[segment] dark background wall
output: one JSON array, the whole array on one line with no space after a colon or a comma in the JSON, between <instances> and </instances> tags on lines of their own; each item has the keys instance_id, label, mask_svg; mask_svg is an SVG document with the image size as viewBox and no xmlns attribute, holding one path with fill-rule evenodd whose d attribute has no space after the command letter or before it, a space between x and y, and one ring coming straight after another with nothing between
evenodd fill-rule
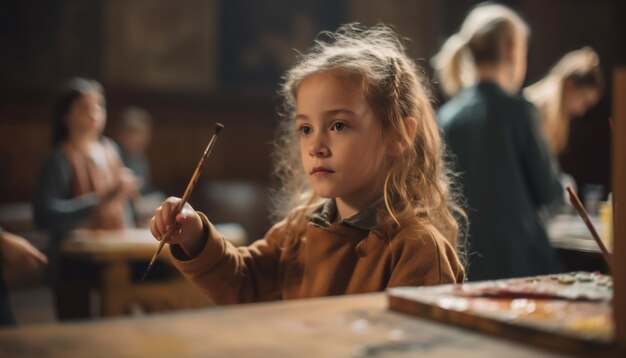
<instances>
[{"instance_id":1,"label":"dark background wall","mask_svg":"<svg viewBox=\"0 0 626 358\"><path fill-rule=\"evenodd\" d=\"M398 0L288 1L199 0L179 1L163 0L107 1L51 0L44 2L14 1L2 1L0 11L0 203L30 201L39 163L50 147L50 120L56 90L66 78L78 75L92 77L102 81L106 89L109 124L106 132L112 135L120 112L126 105L139 105L154 116L154 137L149 153L155 185L171 196L181 194L216 121L224 123L226 127L202 178L205 184L217 181L243 181L265 188L268 184L271 167L270 152L278 101L275 94L283 72L294 60L296 50L305 51L316 33L322 30L333 30L341 23L355 20L369 25L381 21L394 26L400 34L411 39L407 44L409 51L430 74L429 60L446 38L457 30L466 13L477 1L457 0ZM588 114L572 123L570 145L560 159L564 170L574 175L579 184L598 183L608 187L610 175L610 136L608 121L611 105L611 72L617 66L626 64L626 28L623 19L626 8L624 2L609 0L520 0L502 2L521 12L532 28L527 83L537 81L564 52L589 45L599 52L607 81L606 95ZM207 206L206 194L199 190L191 200L198 207ZM437 96L436 106L444 100Z\"/></svg>"}]
</instances>

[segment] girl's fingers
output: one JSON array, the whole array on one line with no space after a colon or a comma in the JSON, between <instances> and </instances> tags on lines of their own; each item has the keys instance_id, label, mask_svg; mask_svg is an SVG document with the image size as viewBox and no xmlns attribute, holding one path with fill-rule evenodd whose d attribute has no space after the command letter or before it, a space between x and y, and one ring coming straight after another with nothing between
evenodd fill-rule
<instances>
[{"instance_id":1,"label":"girl's fingers","mask_svg":"<svg viewBox=\"0 0 626 358\"><path fill-rule=\"evenodd\" d=\"M191 208L187 203L183 209L176 217L176 222L180 223L181 225L185 223L193 214L193 211L189 208Z\"/></svg>"},{"instance_id":2,"label":"girl's fingers","mask_svg":"<svg viewBox=\"0 0 626 358\"><path fill-rule=\"evenodd\" d=\"M153 216L150 221L149 223L149 227L152 234L158 241L160 241L162 236L157 228L156 223L156 218Z\"/></svg>"},{"instance_id":3,"label":"girl's fingers","mask_svg":"<svg viewBox=\"0 0 626 358\"><path fill-rule=\"evenodd\" d=\"M173 230L166 241L169 243L175 243L179 238L181 230L174 230L175 226L184 224L188 220L190 209L190 205L185 205L183 211L175 216L174 213L181 201L181 198L171 197L164 201L160 207L156 209L153 217L150 221L149 226L152 234L158 241L162 240L169 230Z\"/></svg>"},{"instance_id":4,"label":"girl's fingers","mask_svg":"<svg viewBox=\"0 0 626 358\"><path fill-rule=\"evenodd\" d=\"M168 237L167 242L171 243L176 241L176 236L174 232L171 232L173 228L176 224L176 221L174 215L174 211L177 204L169 203L163 213L162 216L165 223L165 231L164 235L170 232L169 239Z\"/></svg>"},{"instance_id":5,"label":"girl's fingers","mask_svg":"<svg viewBox=\"0 0 626 358\"><path fill-rule=\"evenodd\" d=\"M167 200L164 204L165 209L162 215L167 229L172 226L176 224L174 213L176 210L181 201L181 199L172 197Z\"/></svg>"},{"instance_id":6,"label":"girl's fingers","mask_svg":"<svg viewBox=\"0 0 626 358\"><path fill-rule=\"evenodd\" d=\"M154 228L156 232L155 236L159 238L159 241L165 233L165 225L163 222L161 218L162 217L163 205L156 210L152 221L154 225Z\"/></svg>"},{"instance_id":7,"label":"girl's fingers","mask_svg":"<svg viewBox=\"0 0 626 358\"><path fill-rule=\"evenodd\" d=\"M163 238L166 234L168 230L169 225L168 224L168 220L170 220L169 216L171 211L170 206L168 203L163 203L162 207L157 216L156 217L156 221L157 227L160 233L161 238Z\"/></svg>"}]
</instances>

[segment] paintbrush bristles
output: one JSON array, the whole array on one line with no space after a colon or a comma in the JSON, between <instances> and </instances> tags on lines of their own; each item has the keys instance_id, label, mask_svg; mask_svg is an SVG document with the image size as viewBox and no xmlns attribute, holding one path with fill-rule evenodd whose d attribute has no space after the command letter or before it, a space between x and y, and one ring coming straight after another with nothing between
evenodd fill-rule
<instances>
[{"instance_id":1,"label":"paintbrush bristles","mask_svg":"<svg viewBox=\"0 0 626 358\"><path fill-rule=\"evenodd\" d=\"M224 125L220 123L216 123L215 126L214 131L214 135L218 135L220 131L224 128Z\"/></svg>"}]
</instances>

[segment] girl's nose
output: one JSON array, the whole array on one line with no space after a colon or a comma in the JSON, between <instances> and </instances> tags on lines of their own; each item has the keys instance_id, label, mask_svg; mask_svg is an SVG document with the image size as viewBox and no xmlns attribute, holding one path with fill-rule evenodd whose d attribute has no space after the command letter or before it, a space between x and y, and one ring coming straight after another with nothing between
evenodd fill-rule
<instances>
[{"instance_id":1,"label":"girl's nose","mask_svg":"<svg viewBox=\"0 0 626 358\"><path fill-rule=\"evenodd\" d=\"M327 146L321 143L314 143L316 144L312 144L309 148L309 155L312 157L325 157L329 155L329 150Z\"/></svg>"}]
</instances>

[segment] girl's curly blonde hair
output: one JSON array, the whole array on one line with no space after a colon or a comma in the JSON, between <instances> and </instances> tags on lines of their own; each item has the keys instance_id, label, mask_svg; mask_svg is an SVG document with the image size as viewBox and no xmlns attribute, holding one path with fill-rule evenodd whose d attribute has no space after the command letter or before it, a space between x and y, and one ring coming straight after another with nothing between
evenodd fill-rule
<instances>
[{"instance_id":1,"label":"girl's curly blonde hair","mask_svg":"<svg viewBox=\"0 0 626 358\"><path fill-rule=\"evenodd\" d=\"M278 181L276 213L289 237L296 238L303 234L309 215L323 203L324 199L316 195L309 186L302 165L294 123L297 92L302 81L310 76L321 73L330 73L346 74L359 79L366 100L382 123L383 135L401 144L404 149L401 154L390 158L384 188L385 210L379 210L375 229L383 238L392 238L396 232L406 224L417 220L434 225L455 247L459 226L456 219L465 218L463 210L455 204L451 188L451 175L445 164L443 144L430 101L430 93L424 82L422 72L406 54L403 44L392 29L380 24L370 28L364 28L357 24L349 24L341 27L334 33L322 32L308 53L299 55L297 63L286 73L281 91L284 103L274 154L275 164L275 177ZM409 117L415 118L416 128L412 130Z\"/></svg>"}]
</instances>

